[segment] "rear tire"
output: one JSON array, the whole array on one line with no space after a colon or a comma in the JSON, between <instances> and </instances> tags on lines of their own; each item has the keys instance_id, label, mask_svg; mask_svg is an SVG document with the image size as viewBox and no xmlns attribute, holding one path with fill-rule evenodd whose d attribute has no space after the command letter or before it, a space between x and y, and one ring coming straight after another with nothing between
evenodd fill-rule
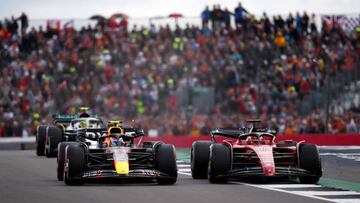
<instances>
[{"instance_id":1,"label":"rear tire","mask_svg":"<svg viewBox=\"0 0 360 203\"><path fill-rule=\"evenodd\" d=\"M299 177L299 179L300 183L307 184L313 184L317 183L322 175L322 171L321 160L316 145L312 144L300 144L299 147L299 160L300 168L305 169L312 173L315 176L309 176Z\"/></svg>"},{"instance_id":2,"label":"rear tire","mask_svg":"<svg viewBox=\"0 0 360 203\"><path fill-rule=\"evenodd\" d=\"M67 146L72 145L78 145L78 143L74 142L63 142L58 145L57 156L57 178L59 181L63 181L64 175L65 155L65 150Z\"/></svg>"},{"instance_id":3,"label":"rear tire","mask_svg":"<svg viewBox=\"0 0 360 203\"><path fill-rule=\"evenodd\" d=\"M56 157L57 155L56 151L57 151L58 144L62 141L62 137L63 137L62 131L59 127L53 126L49 126L47 129L46 143L45 150L45 155L48 157Z\"/></svg>"},{"instance_id":4,"label":"rear tire","mask_svg":"<svg viewBox=\"0 0 360 203\"><path fill-rule=\"evenodd\" d=\"M67 169L64 176L64 181L66 185L80 185L84 182L82 178L78 176L84 171L85 171L85 151L83 147L79 144L77 145L68 145L65 149L65 157L67 168Z\"/></svg>"},{"instance_id":5,"label":"rear tire","mask_svg":"<svg viewBox=\"0 0 360 203\"><path fill-rule=\"evenodd\" d=\"M191 154L191 171L193 179L205 179L207 178L208 168L209 157L210 145L213 143L210 141L196 141L192 143Z\"/></svg>"},{"instance_id":6,"label":"rear tire","mask_svg":"<svg viewBox=\"0 0 360 203\"><path fill-rule=\"evenodd\" d=\"M37 156L44 156L45 154L45 144L46 134L46 130L47 126L41 125L37 127L36 138L36 152Z\"/></svg>"},{"instance_id":7,"label":"rear tire","mask_svg":"<svg viewBox=\"0 0 360 203\"><path fill-rule=\"evenodd\" d=\"M157 170L168 175L170 177L163 177L157 178L157 180L158 184L165 185L175 184L177 180L177 173L176 154L175 149L173 145L167 144L161 144L156 148L155 155L155 161L156 161L155 165Z\"/></svg>"},{"instance_id":8,"label":"rear tire","mask_svg":"<svg viewBox=\"0 0 360 203\"><path fill-rule=\"evenodd\" d=\"M227 171L231 169L231 155L229 147L223 144L215 143L213 143L210 147L210 151L208 167L208 180L212 183L223 183L227 182L227 178L221 177L219 179L218 175L222 175L223 174Z\"/></svg>"}]
</instances>

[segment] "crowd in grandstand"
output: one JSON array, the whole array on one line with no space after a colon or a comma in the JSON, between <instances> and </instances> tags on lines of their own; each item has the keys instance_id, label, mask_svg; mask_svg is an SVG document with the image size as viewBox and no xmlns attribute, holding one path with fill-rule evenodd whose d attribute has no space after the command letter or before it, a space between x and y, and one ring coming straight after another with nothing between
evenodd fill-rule
<instances>
[{"instance_id":1,"label":"crowd in grandstand","mask_svg":"<svg viewBox=\"0 0 360 203\"><path fill-rule=\"evenodd\" d=\"M184 28L177 27L173 30L168 26L137 27L122 29L104 29L104 26L87 27L80 30L55 30L39 28L28 29L27 15L23 14L18 18L13 17L0 22L0 136L26 136L31 134L30 127L42 123L50 122L51 114L58 112L73 113L76 106L89 106L96 113L107 118L135 119L136 125L139 125L152 135L182 135L189 134L193 136L208 135L209 131L217 127L237 127L247 118L259 117L269 125L277 129L280 134L291 135L302 133L324 133L327 128L330 133L358 133L360 128L359 106L355 106L341 115L331 114L326 124L324 109L316 109L303 116L298 113L298 106L309 93L321 90L325 85L326 77L331 77L339 72L359 70L360 32L347 34L337 25L318 27L314 20L314 15L291 13L284 19L280 16L275 16L270 20L266 13L258 19L239 4L233 13L217 4L211 11L207 8L201 13L202 27L188 25ZM200 113L193 109L188 116L180 107L176 90L188 87L211 87L215 89L215 106L206 113ZM230 20L234 18L235 26L231 26Z\"/></svg>"}]
</instances>

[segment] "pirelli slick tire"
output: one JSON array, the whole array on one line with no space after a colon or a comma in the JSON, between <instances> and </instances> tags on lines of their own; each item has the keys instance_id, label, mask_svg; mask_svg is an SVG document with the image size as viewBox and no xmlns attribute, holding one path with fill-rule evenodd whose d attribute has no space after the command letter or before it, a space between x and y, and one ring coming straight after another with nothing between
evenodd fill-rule
<instances>
[{"instance_id":1,"label":"pirelli slick tire","mask_svg":"<svg viewBox=\"0 0 360 203\"><path fill-rule=\"evenodd\" d=\"M37 127L36 138L36 152L37 156L44 156L45 154L45 146L46 134L46 130L47 126L41 125Z\"/></svg>"},{"instance_id":2,"label":"pirelli slick tire","mask_svg":"<svg viewBox=\"0 0 360 203\"><path fill-rule=\"evenodd\" d=\"M191 171L193 179L206 179L207 177L208 169L209 155L210 145L213 143L210 141L196 141L192 143L191 154Z\"/></svg>"},{"instance_id":3,"label":"pirelli slick tire","mask_svg":"<svg viewBox=\"0 0 360 203\"><path fill-rule=\"evenodd\" d=\"M58 144L62 141L63 134L61 129L59 127L53 126L49 126L46 131L46 138L45 151L45 155L48 157L56 157L57 155L56 151L57 151Z\"/></svg>"},{"instance_id":4,"label":"pirelli slick tire","mask_svg":"<svg viewBox=\"0 0 360 203\"><path fill-rule=\"evenodd\" d=\"M59 181L63 181L64 175L65 156L65 150L67 146L74 145L78 145L78 143L74 142L60 142L62 143L58 144L57 157L57 177Z\"/></svg>"},{"instance_id":5,"label":"pirelli slick tire","mask_svg":"<svg viewBox=\"0 0 360 203\"><path fill-rule=\"evenodd\" d=\"M158 184L165 185L169 185L174 184L176 183L178 174L177 173L176 154L174 146L169 144L160 144L160 145L156 147L155 154L155 168L159 171L163 173L168 175L168 177L163 177L157 178L157 180Z\"/></svg>"},{"instance_id":6,"label":"pirelli slick tire","mask_svg":"<svg viewBox=\"0 0 360 203\"><path fill-rule=\"evenodd\" d=\"M300 168L305 169L313 174L312 176L303 176L299 177L300 184L301 183L308 184L312 184L317 183L322 175L322 169L321 160L316 145L312 144L300 144L299 147L298 151L299 155L299 162Z\"/></svg>"},{"instance_id":7,"label":"pirelli slick tire","mask_svg":"<svg viewBox=\"0 0 360 203\"><path fill-rule=\"evenodd\" d=\"M83 179L80 178L81 173L85 171L86 162L85 161L85 151L84 147L81 146L81 144L70 144L72 145L67 145L65 149L65 166L66 168L64 174L64 181L66 185L80 185L83 183Z\"/></svg>"},{"instance_id":8,"label":"pirelli slick tire","mask_svg":"<svg viewBox=\"0 0 360 203\"><path fill-rule=\"evenodd\" d=\"M223 174L231 168L231 153L229 147L223 144L215 143L214 143L210 145L210 150L208 166L208 178L209 182L214 183L223 183L227 182L227 178L222 177L218 177L218 176Z\"/></svg>"}]
</instances>

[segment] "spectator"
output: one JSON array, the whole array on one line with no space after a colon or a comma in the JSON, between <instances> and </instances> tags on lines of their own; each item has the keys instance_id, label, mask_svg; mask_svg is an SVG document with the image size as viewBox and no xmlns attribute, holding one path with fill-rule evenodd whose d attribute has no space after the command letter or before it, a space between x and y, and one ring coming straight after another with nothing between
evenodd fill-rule
<instances>
[{"instance_id":1,"label":"spectator","mask_svg":"<svg viewBox=\"0 0 360 203\"><path fill-rule=\"evenodd\" d=\"M299 13L299 12L296 13L295 22L295 26L298 34L299 33L300 34L303 30L302 31L304 24L305 21L306 23L306 20L303 20Z\"/></svg>"},{"instance_id":2,"label":"spectator","mask_svg":"<svg viewBox=\"0 0 360 203\"><path fill-rule=\"evenodd\" d=\"M284 135L287 136L292 136L296 134L297 134L296 128L295 127L293 123L294 122L290 120L288 121L287 121L285 130Z\"/></svg>"},{"instance_id":3,"label":"spectator","mask_svg":"<svg viewBox=\"0 0 360 203\"><path fill-rule=\"evenodd\" d=\"M25 34L28 27L28 19L27 15L23 12L19 18L18 19L20 20L21 24L21 34L23 35Z\"/></svg>"},{"instance_id":4,"label":"spectator","mask_svg":"<svg viewBox=\"0 0 360 203\"><path fill-rule=\"evenodd\" d=\"M7 26L6 26L9 32L13 35L17 34L18 33L18 29L19 27L17 22L14 16L12 16L10 21L5 19L6 22L7 20Z\"/></svg>"},{"instance_id":5,"label":"spectator","mask_svg":"<svg viewBox=\"0 0 360 203\"><path fill-rule=\"evenodd\" d=\"M235 25L242 25L245 17L245 14L249 14L249 12L244 8L240 2L239 2L237 7L236 7L234 11L235 21Z\"/></svg>"},{"instance_id":6,"label":"spectator","mask_svg":"<svg viewBox=\"0 0 360 203\"><path fill-rule=\"evenodd\" d=\"M284 49L286 45L286 40L281 31L278 31L278 32L274 40L274 42L280 49L281 53L284 53Z\"/></svg>"},{"instance_id":7,"label":"spectator","mask_svg":"<svg viewBox=\"0 0 360 203\"><path fill-rule=\"evenodd\" d=\"M316 34L318 31L316 23L316 21L315 16L316 18L315 14L312 14L310 20L310 30L312 34Z\"/></svg>"},{"instance_id":8,"label":"spectator","mask_svg":"<svg viewBox=\"0 0 360 203\"><path fill-rule=\"evenodd\" d=\"M289 14L286 20L286 24L288 29L292 28L294 25L294 19L292 13L289 13Z\"/></svg>"},{"instance_id":9,"label":"spectator","mask_svg":"<svg viewBox=\"0 0 360 203\"><path fill-rule=\"evenodd\" d=\"M272 30L271 29L271 24L270 20L265 12L264 11L263 16L261 20L262 27L264 32L268 35L271 34Z\"/></svg>"},{"instance_id":10,"label":"spectator","mask_svg":"<svg viewBox=\"0 0 360 203\"><path fill-rule=\"evenodd\" d=\"M349 133L358 133L358 127L355 122L355 118L349 113L346 113L344 117L345 118L346 126L346 132Z\"/></svg>"},{"instance_id":11,"label":"spectator","mask_svg":"<svg viewBox=\"0 0 360 203\"><path fill-rule=\"evenodd\" d=\"M228 30L230 28L231 24L231 17L232 13L226 8L225 9L223 12L223 20L225 24L225 26Z\"/></svg>"},{"instance_id":12,"label":"spectator","mask_svg":"<svg viewBox=\"0 0 360 203\"><path fill-rule=\"evenodd\" d=\"M224 18L224 14L223 9L222 11L220 5L214 5L214 8L211 14L212 22L213 29L218 29L220 28Z\"/></svg>"},{"instance_id":13,"label":"spectator","mask_svg":"<svg viewBox=\"0 0 360 203\"><path fill-rule=\"evenodd\" d=\"M202 22L202 26L207 25L208 25L209 20L210 18L210 14L211 14L208 6L207 5L204 11L202 11L201 16Z\"/></svg>"},{"instance_id":14,"label":"spectator","mask_svg":"<svg viewBox=\"0 0 360 203\"><path fill-rule=\"evenodd\" d=\"M301 29L304 33L305 31L305 35L308 31L309 23L309 17L305 11L304 11L303 15L301 19L301 25L302 23L301 28Z\"/></svg>"}]
</instances>

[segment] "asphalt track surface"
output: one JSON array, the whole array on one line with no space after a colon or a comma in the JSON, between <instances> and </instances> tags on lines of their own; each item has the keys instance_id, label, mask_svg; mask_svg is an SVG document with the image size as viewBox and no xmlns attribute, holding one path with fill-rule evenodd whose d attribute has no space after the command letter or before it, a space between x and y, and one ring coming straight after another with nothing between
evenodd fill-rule
<instances>
[{"instance_id":1,"label":"asphalt track surface","mask_svg":"<svg viewBox=\"0 0 360 203\"><path fill-rule=\"evenodd\" d=\"M298 195L276 189L271 189L267 186L242 183L238 182L231 182L227 184L209 184L207 180L193 180L189 175L179 174L178 180L175 185L167 186L160 186L154 183L118 183L120 182L90 183L79 186L67 186L62 182L56 180L56 159L50 159L36 156L34 151L0 151L0 203L17 202L22 203L29 202L40 203L44 202L67 203L74 202L79 203L102 202L137 203L144 202L169 203L167 202L179 203L190 202L203 203L222 202L220 203L233 202L260 202L277 203L281 202L304 203L327 202L328 199L307 197L306 195ZM325 177L341 178L343 174L352 173L347 175L344 180L359 181L360 162L349 159L349 164L344 164L342 158L334 158L330 156L323 160L325 172ZM290 188L290 190L295 191L300 187L308 187L295 185L295 188ZM351 202L357 202L357 199L347 199ZM319 187L320 188L314 188L320 192L324 190Z\"/></svg>"}]
</instances>

